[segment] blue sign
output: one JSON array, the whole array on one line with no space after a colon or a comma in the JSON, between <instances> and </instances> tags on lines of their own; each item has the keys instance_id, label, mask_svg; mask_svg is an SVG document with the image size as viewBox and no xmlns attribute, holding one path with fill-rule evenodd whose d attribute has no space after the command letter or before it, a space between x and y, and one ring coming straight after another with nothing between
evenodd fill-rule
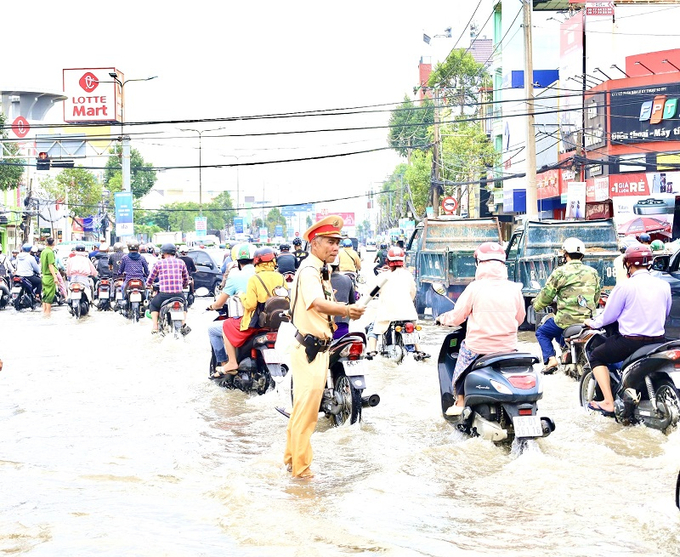
<instances>
[{"instance_id":1,"label":"blue sign","mask_svg":"<svg viewBox=\"0 0 680 557\"><path fill-rule=\"evenodd\" d=\"M283 226L281 225L276 225L275 228L275 236L278 237L282 237L283 235Z\"/></svg>"},{"instance_id":2,"label":"blue sign","mask_svg":"<svg viewBox=\"0 0 680 557\"><path fill-rule=\"evenodd\" d=\"M83 218L82 227L84 232L94 232L94 216L89 216L91 217L87 217Z\"/></svg>"},{"instance_id":3,"label":"blue sign","mask_svg":"<svg viewBox=\"0 0 680 557\"><path fill-rule=\"evenodd\" d=\"M127 236L131 236L134 234L133 219L133 199L132 192L115 192L115 209L116 231L116 236L122 237Z\"/></svg>"},{"instance_id":4,"label":"blue sign","mask_svg":"<svg viewBox=\"0 0 680 557\"><path fill-rule=\"evenodd\" d=\"M207 234L207 217L201 216L196 216L195 219L195 231L197 237L205 237Z\"/></svg>"},{"instance_id":5,"label":"blue sign","mask_svg":"<svg viewBox=\"0 0 680 557\"><path fill-rule=\"evenodd\" d=\"M313 212L314 204L312 203L308 203L304 204L289 206L284 206L281 208L281 212L284 217L289 218L293 217L296 213L300 213Z\"/></svg>"},{"instance_id":6,"label":"blue sign","mask_svg":"<svg viewBox=\"0 0 680 557\"><path fill-rule=\"evenodd\" d=\"M240 234L244 233L244 217L234 217L233 221L234 225L235 232L236 234Z\"/></svg>"}]
</instances>

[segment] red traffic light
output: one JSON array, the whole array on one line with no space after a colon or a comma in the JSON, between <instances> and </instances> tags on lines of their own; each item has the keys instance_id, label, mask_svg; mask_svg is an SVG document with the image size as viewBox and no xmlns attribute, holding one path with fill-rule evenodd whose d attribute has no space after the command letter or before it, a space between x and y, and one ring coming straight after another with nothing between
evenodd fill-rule
<instances>
[{"instance_id":1,"label":"red traffic light","mask_svg":"<svg viewBox=\"0 0 680 557\"><path fill-rule=\"evenodd\" d=\"M47 152L40 152L36 161L36 170L50 170L50 161L49 156Z\"/></svg>"}]
</instances>

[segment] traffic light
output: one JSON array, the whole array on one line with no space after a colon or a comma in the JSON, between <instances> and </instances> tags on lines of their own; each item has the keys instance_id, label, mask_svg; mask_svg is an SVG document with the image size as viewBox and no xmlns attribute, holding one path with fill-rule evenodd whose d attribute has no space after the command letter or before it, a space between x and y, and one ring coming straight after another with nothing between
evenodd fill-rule
<instances>
[{"instance_id":1,"label":"traffic light","mask_svg":"<svg viewBox=\"0 0 680 557\"><path fill-rule=\"evenodd\" d=\"M23 212L21 217L22 221L19 226L21 230L26 230L29 228L30 224L30 214L27 212Z\"/></svg>"},{"instance_id":2,"label":"traffic light","mask_svg":"<svg viewBox=\"0 0 680 557\"><path fill-rule=\"evenodd\" d=\"M40 152L36 161L36 170L50 170L50 160L49 155L45 152Z\"/></svg>"}]
</instances>

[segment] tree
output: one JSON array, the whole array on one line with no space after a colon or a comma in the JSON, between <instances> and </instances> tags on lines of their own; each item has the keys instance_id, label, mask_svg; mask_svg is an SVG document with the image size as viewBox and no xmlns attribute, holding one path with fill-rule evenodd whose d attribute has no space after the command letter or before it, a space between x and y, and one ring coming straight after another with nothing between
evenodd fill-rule
<instances>
[{"instance_id":1,"label":"tree","mask_svg":"<svg viewBox=\"0 0 680 557\"><path fill-rule=\"evenodd\" d=\"M274 237L275 233L275 228L278 224L283 226L283 235L285 238L286 232L286 220L283 216L279 208L272 208L268 213L266 217L266 224L268 231L270 237Z\"/></svg>"},{"instance_id":2,"label":"tree","mask_svg":"<svg viewBox=\"0 0 680 557\"><path fill-rule=\"evenodd\" d=\"M131 189L134 198L141 198L149 192L155 183L156 179L155 171L151 170L152 165L145 162L141 155L136 149L132 148L130 158L130 171ZM104 183L109 190L113 192L123 190L122 177L122 145L116 145L109 151L111 155L107 161L105 169Z\"/></svg>"},{"instance_id":3,"label":"tree","mask_svg":"<svg viewBox=\"0 0 680 557\"><path fill-rule=\"evenodd\" d=\"M412 101L406 96L401 105L392 112L389 123L390 127L388 135L388 142L391 148L398 152L402 156L407 157L411 149L428 149L432 141L431 127L434 122L434 108L431 100L425 99L420 107L415 107Z\"/></svg>"},{"instance_id":4,"label":"tree","mask_svg":"<svg viewBox=\"0 0 680 557\"><path fill-rule=\"evenodd\" d=\"M43 180L41 184L47 194L53 198L66 201L72 214L79 217L85 217L97 214L102 198L103 186L91 172L81 167L77 167L62 170L56 177L49 177Z\"/></svg>"},{"instance_id":5,"label":"tree","mask_svg":"<svg viewBox=\"0 0 680 557\"><path fill-rule=\"evenodd\" d=\"M2 129L0 147L0 190L10 190L18 187L21 183L24 171L25 160L12 158L19 154L19 148L16 143L4 141L8 138L7 133L3 127L6 121L6 116L0 112L0 129Z\"/></svg>"},{"instance_id":6,"label":"tree","mask_svg":"<svg viewBox=\"0 0 680 557\"><path fill-rule=\"evenodd\" d=\"M161 207L167 210L168 218L168 230L173 231L190 232L195 230L195 219L199 214L199 204L196 202L176 202Z\"/></svg>"},{"instance_id":7,"label":"tree","mask_svg":"<svg viewBox=\"0 0 680 557\"><path fill-rule=\"evenodd\" d=\"M230 193L225 191L221 193L213 199L207 207L210 211L207 212L207 228L210 229L224 230L227 226L231 226L233 223L233 219L236 214L233 208L233 205Z\"/></svg>"},{"instance_id":8,"label":"tree","mask_svg":"<svg viewBox=\"0 0 680 557\"><path fill-rule=\"evenodd\" d=\"M465 49L460 48L451 51L444 62L437 65L428 80L428 86L442 91L442 99L445 105L451 106L456 105L460 106L460 114L463 114L465 104L476 103L479 92L482 87L490 85L490 79L482 64L476 62L473 56Z\"/></svg>"}]
</instances>

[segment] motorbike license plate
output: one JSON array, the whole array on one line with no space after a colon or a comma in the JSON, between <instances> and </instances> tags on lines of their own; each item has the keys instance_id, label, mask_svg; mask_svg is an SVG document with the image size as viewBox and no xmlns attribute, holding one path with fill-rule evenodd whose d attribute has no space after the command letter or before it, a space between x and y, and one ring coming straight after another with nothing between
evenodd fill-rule
<instances>
[{"instance_id":1,"label":"motorbike license plate","mask_svg":"<svg viewBox=\"0 0 680 557\"><path fill-rule=\"evenodd\" d=\"M72 292L71 293L71 298L74 299L81 299L82 295L82 293L78 291L79 292L74 292L76 291Z\"/></svg>"},{"instance_id":2,"label":"motorbike license plate","mask_svg":"<svg viewBox=\"0 0 680 557\"><path fill-rule=\"evenodd\" d=\"M344 368L346 376L353 376L364 375L365 367L365 360L348 360L343 362Z\"/></svg>"},{"instance_id":3,"label":"motorbike license plate","mask_svg":"<svg viewBox=\"0 0 680 557\"><path fill-rule=\"evenodd\" d=\"M404 344L407 345L415 345L418 340L416 333L402 333L402 339Z\"/></svg>"},{"instance_id":4,"label":"motorbike license plate","mask_svg":"<svg viewBox=\"0 0 680 557\"><path fill-rule=\"evenodd\" d=\"M539 416L513 416L513 424L516 438L535 437L539 437L543 435L542 427Z\"/></svg>"},{"instance_id":5,"label":"motorbike license plate","mask_svg":"<svg viewBox=\"0 0 680 557\"><path fill-rule=\"evenodd\" d=\"M107 291L100 291L99 294L99 298L102 299L109 299L109 292Z\"/></svg>"},{"instance_id":6,"label":"motorbike license plate","mask_svg":"<svg viewBox=\"0 0 680 557\"><path fill-rule=\"evenodd\" d=\"M180 320L184 320L185 316L185 312L181 311L170 311L170 316L172 321Z\"/></svg>"},{"instance_id":7,"label":"motorbike license plate","mask_svg":"<svg viewBox=\"0 0 680 557\"><path fill-rule=\"evenodd\" d=\"M130 294L130 301L133 302L141 302L142 298L142 297L141 293L137 292L134 292Z\"/></svg>"},{"instance_id":8,"label":"motorbike license plate","mask_svg":"<svg viewBox=\"0 0 680 557\"><path fill-rule=\"evenodd\" d=\"M13 287L11 291L12 294L19 294L21 291L22 290L21 287Z\"/></svg>"},{"instance_id":9,"label":"motorbike license plate","mask_svg":"<svg viewBox=\"0 0 680 557\"><path fill-rule=\"evenodd\" d=\"M280 358L276 349L266 348L262 350L264 359L267 364L276 363L281 363L281 358Z\"/></svg>"}]
</instances>

